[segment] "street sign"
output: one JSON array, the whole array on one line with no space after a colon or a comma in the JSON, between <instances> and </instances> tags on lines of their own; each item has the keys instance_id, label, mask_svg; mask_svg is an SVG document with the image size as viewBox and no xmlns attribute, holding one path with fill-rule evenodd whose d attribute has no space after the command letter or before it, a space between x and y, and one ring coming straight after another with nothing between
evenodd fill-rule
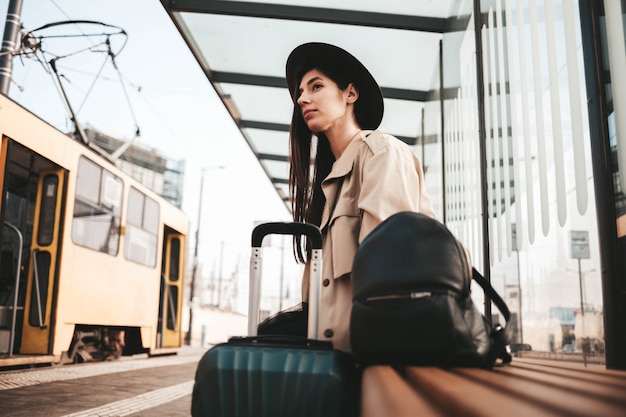
<instances>
[{"instance_id":1,"label":"street sign","mask_svg":"<svg viewBox=\"0 0 626 417\"><path fill-rule=\"evenodd\" d=\"M589 259L590 255L589 240L588 231L570 231L571 258L578 259Z\"/></svg>"}]
</instances>

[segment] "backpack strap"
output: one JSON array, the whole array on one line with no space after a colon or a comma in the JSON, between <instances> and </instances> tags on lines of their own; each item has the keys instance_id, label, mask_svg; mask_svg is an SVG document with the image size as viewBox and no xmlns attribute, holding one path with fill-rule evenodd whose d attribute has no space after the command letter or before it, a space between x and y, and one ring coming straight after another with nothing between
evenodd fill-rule
<instances>
[{"instance_id":1,"label":"backpack strap","mask_svg":"<svg viewBox=\"0 0 626 417\"><path fill-rule=\"evenodd\" d=\"M497 359L501 359L503 365L512 362L512 357L507 347L510 343L512 339L510 332L509 322L511 314L505 302L488 281L474 268L472 268L473 278L483 289L486 295L496 306L503 316L506 322L506 327L503 327L499 324L493 327L491 335L493 342L485 364L490 369Z\"/></svg>"},{"instance_id":2,"label":"backpack strap","mask_svg":"<svg viewBox=\"0 0 626 417\"><path fill-rule=\"evenodd\" d=\"M487 280L473 267L472 270L473 275L473 280L479 284L483 289L488 298L495 304L498 309L502 314L506 322L508 323L510 319L511 315L507 305L501 297Z\"/></svg>"}]
</instances>

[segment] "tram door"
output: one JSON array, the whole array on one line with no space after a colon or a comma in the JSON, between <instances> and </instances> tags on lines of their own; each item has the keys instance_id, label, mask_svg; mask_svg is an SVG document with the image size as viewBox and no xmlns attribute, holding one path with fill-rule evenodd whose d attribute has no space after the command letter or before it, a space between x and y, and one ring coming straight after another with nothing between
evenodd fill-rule
<instances>
[{"instance_id":1,"label":"tram door","mask_svg":"<svg viewBox=\"0 0 626 417\"><path fill-rule=\"evenodd\" d=\"M170 230L165 233L162 263L161 284L158 327L157 332L157 347L177 347L181 345L182 336L181 327L182 296L183 290L183 255L184 251L183 244L183 236Z\"/></svg>"},{"instance_id":2,"label":"tram door","mask_svg":"<svg viewBox=\"0 0 626 417\"><path fill-rule=\"evenodd\" d=\"M30 265L28 274L24 312L24 318L20 354L45 354L50 353L52 343L51 336L54 324L53 317L53 311L56 291L55 286L58 269L62 214L65 176L65 172L61 169L41 171L39 175L32 236L32 240L30 248Z\"/></svg>"}]
</instances>

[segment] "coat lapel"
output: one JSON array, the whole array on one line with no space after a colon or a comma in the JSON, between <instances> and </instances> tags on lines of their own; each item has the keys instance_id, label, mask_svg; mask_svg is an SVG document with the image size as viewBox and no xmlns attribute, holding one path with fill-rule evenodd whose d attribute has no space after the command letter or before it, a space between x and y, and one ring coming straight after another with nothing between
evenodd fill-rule
<instances>
[{"instance_id":1,"label":"coat lapel","mask_svg":"<svg viewBox=\"0 0 626 417\"><path fill-rule=\"evenodd\" d=\"M340 191L343 179L351 173L358 148L358 141L363 140L363 130L352 140L339 159L334 163L331 171L322 183L322 190L326 199L320 227L323 232L332 216Z\"/></svg>"}]
</instances>

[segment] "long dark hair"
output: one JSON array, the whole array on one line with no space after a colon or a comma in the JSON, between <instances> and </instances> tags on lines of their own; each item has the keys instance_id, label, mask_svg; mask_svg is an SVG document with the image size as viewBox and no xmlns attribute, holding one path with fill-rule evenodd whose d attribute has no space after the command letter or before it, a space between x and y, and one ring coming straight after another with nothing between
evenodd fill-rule
<instances>
[{"instance_id":1,"label":"long dark hair","mask_svg":"<svg viewBox=\"0 0 626 417\"><path fill-rule=\"evenodd\" d=\"M311 223L320 226L322 214L325 203L325 197L321 188L321 183L329 173L335 160L330 148L330 144L324 134L316 134L317 140L317 147L312 148L313 134L304 121L297 100L297 95L294 99L294 107L290 129L290 136L289 140L290 152L289 193L294 221ZM341 90L345 90L350 83L347 75L339 72L335 69L309 63L303 63L298 70L298 84L305 73L313 69L317 69L337 84ZM304 246L303 237L297 236L294 239L294 253L298 262L305 262L309 257L310 253L308 246Z\"/></svg>"}]
</instances>

